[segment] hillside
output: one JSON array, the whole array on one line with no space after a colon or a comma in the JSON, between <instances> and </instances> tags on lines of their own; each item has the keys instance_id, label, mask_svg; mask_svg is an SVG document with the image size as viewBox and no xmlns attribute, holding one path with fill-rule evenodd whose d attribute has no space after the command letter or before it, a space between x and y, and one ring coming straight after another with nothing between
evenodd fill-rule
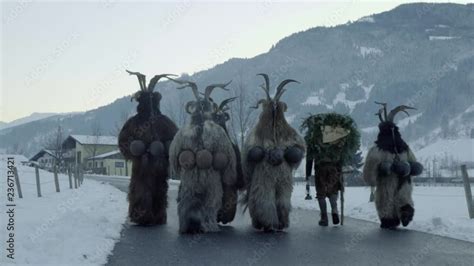
<instances>
[{"instance_id":1,"label":"hillside","mask_svg":"<svg viewBox=\"0 0 474 266\"><path fill-rule=\"evenodd\" d=\"M186 78L193 80L202 85L231 80L234 91L243 87L251 106L264 93L257 87L263 81L254 74L262 72L270 74L272 87L285 78L292 78L301 81L300 85L288 85L288 92L281 98L288 103L288 116L295 127L299 126L301 119L309 113L333 111L351 114L363 132L363 145L368 147L374 138L378 121L374 114L378 107L372 102L377 101L386 101L391 105L407 104L417 107L417 111L411 113L412 119L404 120L402 134L419 149L435 139L448 137L452 138L469 136L474 126L474 92L474 5L444 4L405 4L386 12L365 17L358 21L333 27L317 27L293 34L279 41L266 53L247 59L235 58ZM10 148L17 143L26 155L36 151L43 138L53 132L59 121L66 131L81 134L91 133L92 124L99 123L106 133L113 131L117 123L121 123L123 115L133 112L135 105L126 97L103 107L80 114L65 116L56 116L0 131L0 148ZM183 122L182 106L191 95L189 91L177 91L169 81L158 84L163 96L162 110L176 120L179 125ZM214 99L231 96L217 90Z\"/></svg>"}]
</instances>

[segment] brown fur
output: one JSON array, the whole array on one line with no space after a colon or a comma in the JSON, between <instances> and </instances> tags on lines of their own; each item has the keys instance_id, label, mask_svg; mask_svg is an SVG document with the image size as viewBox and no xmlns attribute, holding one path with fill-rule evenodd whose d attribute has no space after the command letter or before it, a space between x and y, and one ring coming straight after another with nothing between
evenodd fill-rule
<instances>
[{"instance_id":1,"label":"brown fur","mask_svg":"<svg viewBox=\"0 0 474 266\"><path fill-rule=\"evenodd\" d=\"M140 157L136 157L131 154L129 149L130 143L134 140L142 140L147 146L153 141L158 139L164 143L171 142L177 131L176 125L167 117L158 113L153 118L147 119L147 117L140 113L129 119L123 127L119 135L119 146L120 150L126 159L132 161L132 175L129 187L128 199L129 203L129 216L132 222L142 225L162 224L166 223L167 194L168 186L167 182L168 176L168 158L163 157L159 158L155 158L147 153ZM152 127L155 134L152 134Z\"/></svg>"}]
</instances>

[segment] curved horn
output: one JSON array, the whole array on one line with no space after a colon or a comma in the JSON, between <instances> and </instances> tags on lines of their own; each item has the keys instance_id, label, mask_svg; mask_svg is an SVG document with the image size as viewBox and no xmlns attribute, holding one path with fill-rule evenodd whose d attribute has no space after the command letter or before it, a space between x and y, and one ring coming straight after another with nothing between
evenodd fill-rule
<instances>
[{"instance_id":1,"label":"curved horn","mask_svg":"<svg viewBox=\"0 0 474 266\"><path fill-rule=\"evenodd\" d=\"M225 100L221 102L218 108L220 110L225 110L223 109L227 106L226 105L232 102L239 97L233 97L231 98L225 99Z\"/></svg>"},{"instance_id":2,"label":"curved horn","mask_svg":"<svg viewBox=\"0 0 474 266\"><path fill-rule=\"evenodd\" d=\"M189 101L191 102L186 103L185 107L185 111L189 114L192 114L192 110L189 109L195 105L195 102L193 101Z\"/></svg>"},{"instance_id":3,"label":"curved horn","mask_svg":"<svg viewBox=\"0 0 474 266\"><path fill-rule=\"evenodd\" d=\"M375 103L383 106L382 110L383 108L384 119L385 121L389 121L387 119L387 103L386 103L375 101ZM380 110L379 111L380 113Z\"/></svg>"},{"instance_id":4,"label":"curved horn","mask_svg":"<svg viewBox=\"0 0 474 266\"><path fill-rule=\"evenodd\" d=\"M265 81L265 85L260 86L265 92L268 100L271 100L270 93L269 94L270 86L269 88L270 84L269 77L267 74L263 73L259 73L258 75L257 73L257 76L261 76L263 77Z\"/></svg>"},{"instance_id":5,"label":"curved horn","mask_svg":"<svg viewBox=\"0 0 474 266\"><path fill-rule=\"evenodd\" d=\"M141 90L144 91L146 90L146 76L143 74L139 72L134 72L127 70L125 71L131 75L136 75L138 79Z\"/></svg>"},{"instance_id":6,"label":"curved horn","mask_svg":"<svg viewBox=\"0 0 474 266\"><path fill-rule=\"evenodd\" d=\"M401 106L398 106L392 110L391 110L389 114L388 113L387 121L394 122L394 119L397 113L399 112L403 112L407 114L409 117L409 113L405 110L416 110L416 108L404 105L399 105Z\"/></svg>"},{"instance_id":7,"label":"curved horn","mask_svg":"<svg viewBox=\"0 0 474 266\"><path fill-rule=\"evenodd\" d=\"M214 88L222 88L222 89L227 91L229 90L225 87L228 85L232 82L232 80L224 84L212 84L206 87L204 94L206 100L209 100L211 94Z\"/></svg>"},{"instance_id":8,"label":"curved horn","mask_svg":"<svg viewBox=\"0 0 474 266\"><path fill-rule=\"evenodd\" d=\"M260 104L264 102L265 100L262 99L258 101L256 105L257 106L252 106L249 108L258 109Z\"/></svg>"},{"instance_id":9,"label":"curved horn","mask_svg":"<svg viewBox=\"0 0 474 266\"><path fill-rule=\"evenodd\" d=\"M278 85L277 89L276 94L274 98L277 102L279 99L285 91L284 88L287 84L292 82L299 83L298 81L292 79L288 79L283 81Z\"/></svg>"},{"instance_id":10,"label":"curved horn","mask_svg":"<svg viewBox=\"0 0 474 266\"><path fill-rule=\"evenodd\" d=\"M168 76L178 76L174 74L159 74L161 75L156 75L151 79L147 88L147 89L149 92L153 92L155 86L161 78L166 77L164 78L168 78Z\"/></svg>"},{"instance_id":11,"label":"curved horn","mask_svg":"<svg viewBox=\"0 0 474 266\"><path fill-rule=\"evenodd\" d=\"M168 77L166 77L170 80L183 86L176 88L179 89L183 89L187 87L189 87L191 88L196 99L196 100L200 100L198 88L196 83L184 80L179 80Z\"/></svg>"},{"instance_id":12,"label":"curved horn","mask_svg":"<svg viewBox=\"0 0 474 266\"><path fill-rule=\"evenodd\" d=\"M384 113L384 108L380 108L379 111L374 115L378 115L379 119L381 123L385 121L384 120L382 116L383 111Z\"/></svg>"}]
</instances>

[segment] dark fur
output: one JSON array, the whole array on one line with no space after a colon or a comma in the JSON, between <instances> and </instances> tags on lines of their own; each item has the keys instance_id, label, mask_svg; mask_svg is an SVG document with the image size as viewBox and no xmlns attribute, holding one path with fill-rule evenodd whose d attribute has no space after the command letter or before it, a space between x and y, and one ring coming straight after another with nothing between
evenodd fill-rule
<instances>
[{"instance_id":1,"label":"dark fur","mask_svg":"<svg viewBox=\"0 0 474 266\"><path fill-rule=\"evenodd\" d=\"M237 181L235 185L230 186L223 183L223 193L222 206L218 213L218 222L222 222L224 224L231 222L235 217L237 207L238 199L238 190L243 189L244 185L242 167L241 160L241 156L239 147L234 143L232 143L233 149L236 156L236 161ZM214 121L224 129L231 142L232 142L227 129L226 123L229 118L228 114L224 111L218 111L212 115Z\"/></svg>"},{"instance_id":2,"label":"dark fur","mask_svg":"<svg viewBox=\"0 0 474 266\"><path fill-rule=\"evenodd\" d=\"M376 146L380 149L391 153L395 153L395 146L398 153L402 153L408 150L408 146L405 141L401 137L401 133L400 135L399 129L394 123L390 122L383 122L379 124L379 132L377 138L375 142ZM395 136L395 144L394 141L393 135ZM394 134L392 135L392 127Z\"/></svg>"},{"instance_id":3,"label":"dark fur","mask_svg":"<svg viewBox=\"0 0 474 266\"><path fill-rule=\"evenodd\" d=\"M159 157L155 157L148 153L138 157L132 155L129 148L130 144L133 140L141 140L148 146L152 141L159 140L164 143L171 142L178 129L174 123L167 117L161 114L159 107L159 102L162 96L157 93L153 93L152 97L153 105L150 105L150 93L146 92L142 92L138 99L137 114L129 119L124 125L119 135L119 147L121 152L127 160L131 160L133 164L128 196L129 206L129 216L131 221L141 225L165 224L167 217L166 210L167 206L168 174L168 160L167 155ZM154 116L150 115L153 110Z\"/></svg>"}]
</instances>

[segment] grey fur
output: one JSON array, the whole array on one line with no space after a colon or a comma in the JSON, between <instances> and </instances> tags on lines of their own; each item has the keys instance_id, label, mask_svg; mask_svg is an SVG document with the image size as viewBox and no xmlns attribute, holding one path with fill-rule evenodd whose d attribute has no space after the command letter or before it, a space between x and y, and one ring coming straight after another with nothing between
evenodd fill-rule
<instances>
[{"instance_id":1,"label":"grey fur","mask_svg":"<svg viewBox=\"0 0 474 266\"><path fill-rule=\"evenodd\" d=\"M375 146L368 151L363 171L363 177L367 184L371 186L376 186L375 197L375 203L378 215L380 219L386 218L389 219L400 219L400 208L407 204L414 208L412 197L413 184L410 182L404 182L399 188L399 178L394 172L387 176L383 176L378 173L379 164L386 161L389 162L394 162L395 154L382 150ZM416 162L416 158L412 152L409 150L407 152L399 153L400 161Z\"/></svg>"},{"instance_id":2,"label":"grey fur","mask_svg":"<svg viewBox=\"0 0 474 266\"><path fill-rule=\"evenodd\" d=\"M293 172L298 166L300 162L291 165L285 160L280 165L274 166L267 161L268 157L268 151L274 148L279 148L286 150L287 148L296 146L305 152L306 148L305 141L287 122L284 115L286 108L286 104L278 99L270 99L268 92L268 77L262 73L266 81L266 87L264 87L268 99L259 101L263 109L258 122L248 135L245 141L242 153L242 167L247 190L245 199L252 220L252 224L256 229L273 230L280 230L289 227L289 214L291 210L291 196L293 188ZM251 162L247 159L249 150L257 146L261 147L267 151L265 160L257 163Z\"/></svg>"},{"instance_id":3,"label":"grey fur","mask_svg":"<svg viewBox=\"0 0 474 266\"><path fill-rule=\"evenodd\" d=\"M236 176L235 154L232 145L228 139L224 130L212 121L205 121L202 134L203 146L198 145L193 141L193 137L197 134L198 127L193 125L188 125L179 130L170 146L170 175L180 177L181 181L178 199L178 212L180 224L180 232L185 233L188 228L190 219L196 219L200 221L203 232L218 231L217 218L217 211L220 209L222 201L222 182L231 185L235 184L236 180ZM181 151L188 149L195 153L203 148L207 149L213 154L218 151L225 153L230 158L227 166L223 172L216 171L212 168L203 170L196 167L189 170L185 170L179 165L178 156Z\"/></svg>"}]
</instances>

